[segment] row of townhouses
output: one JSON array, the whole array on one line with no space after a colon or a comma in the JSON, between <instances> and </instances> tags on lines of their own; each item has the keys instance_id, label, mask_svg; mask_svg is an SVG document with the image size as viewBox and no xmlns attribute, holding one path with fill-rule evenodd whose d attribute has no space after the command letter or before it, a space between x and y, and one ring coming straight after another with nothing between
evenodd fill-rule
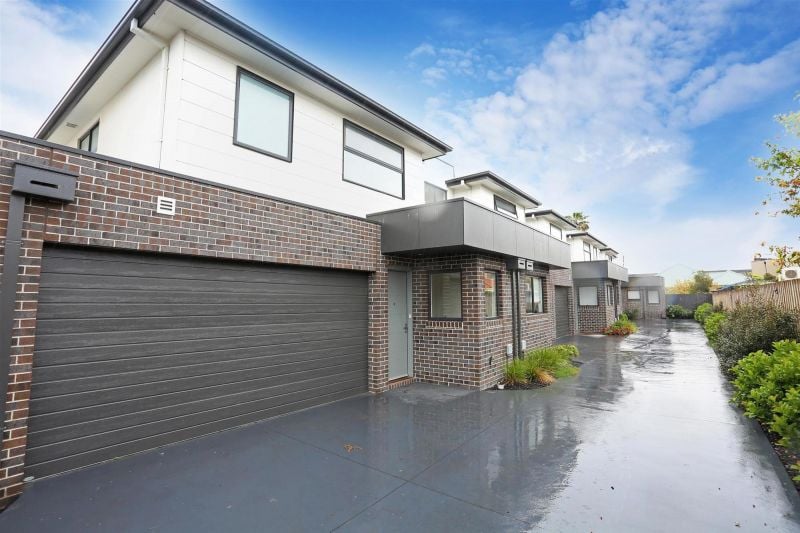
<instances>
[{"instance_id":1,"label":"row of townhouses","mask_svg":"<svg viewBox=\"0 0 800 533\"><path fill-rule=\"evenodd\" d=\"M627 308L641 308L641 316L661 315L665 296L645 280L623 291L630 277L617 251L512 183L488 171L428 184L432 161L452 150L446 143L203 0L137 0L33 137L0 133L0 229L3 233L0 362L4 416L0 465L0 502L20 493L24 478L46 476L368 391L378 393L413 380L482 389L496 385L509 358L573 333L598 333Z\"/></svg>"}]
</instances>

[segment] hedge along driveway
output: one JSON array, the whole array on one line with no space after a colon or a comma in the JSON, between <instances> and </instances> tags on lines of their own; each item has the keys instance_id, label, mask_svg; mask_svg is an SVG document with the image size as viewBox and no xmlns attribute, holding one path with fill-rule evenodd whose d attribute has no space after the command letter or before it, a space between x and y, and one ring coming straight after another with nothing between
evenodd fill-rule
<instances>
[{"instance_id":1,"label":"hedge along driveway","mask_svg":"<svg viewBox=\"0 0 800 533\"><path fill-rule=\"evenodd\" d=\"M678 321L669 332L665 320L627 338L577 337L583 363L579 377L562 379L548 388L522 391L467 392L445 387L418 385L376 396L366 395L36 482L0 518L0 531L139 531L154 530L405 531L520 531L795 531L800 529L800 498L760 429L729 403L729 389L697 323Z\"/></svg>"}]
</instances>

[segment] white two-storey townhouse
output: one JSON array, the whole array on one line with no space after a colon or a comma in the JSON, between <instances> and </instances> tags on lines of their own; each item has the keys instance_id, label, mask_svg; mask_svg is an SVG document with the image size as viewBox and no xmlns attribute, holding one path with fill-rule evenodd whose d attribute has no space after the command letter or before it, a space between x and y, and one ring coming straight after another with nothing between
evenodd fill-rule
<instances>
[{"instance_id":1,"label":"white two-storey townhouse","mask_svg":"<svg viewBox=\"0 0 800 533\"><path fill-rule=\"evenodd\" d=\"M369 391L378 393L414 380L483 389L496 385L509 358L531 347L550 344L556 336L557 280L570 272L570 246L564 236L527 224L525 212L540 205L534 198L489 172L457 179L446 190L425 183L422 162L449 152L449 145L204 0L136 0L33 138L6 132L0 133L0 214L6 233L0 289L0 371L2 387L6 468L0 471L0 506L21 491L23 476L45 476Z\"/></svg>"}]
</instances>

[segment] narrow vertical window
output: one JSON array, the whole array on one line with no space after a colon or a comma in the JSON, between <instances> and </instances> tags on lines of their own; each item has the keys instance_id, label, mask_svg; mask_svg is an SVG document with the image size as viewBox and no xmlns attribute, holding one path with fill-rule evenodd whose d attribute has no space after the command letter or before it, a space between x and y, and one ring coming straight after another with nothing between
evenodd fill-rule
<instances>
[{"instance_id":1,"label":"narrow vertical window","mask_svg":"<svg viewBox=\"0 0 800 533\"><path fill-rule=\"evenodd\" d=\"M498 272L488 271L484 273L483 285L485 308L485 318L496 318L498 315Z\"/></svg>"},{"instance_id":2,"label":"narrow vertical window","mask_svg":"<svg viewBox=\"0 0 800 533\"><path fill-rule=\"evenodd\" d=\"M287 161L291 161L292 153L293 110L294 94L266 80L239 68L237 80L233 144Z\"/></svg>"},{"instance_id":3,"label":"narrow vertical window","mask_svg":"<svg viewBox=\"0 0 800 533\"><path fill-rule=\"evenodd\" d=\"M525 285L526 313L544 313L543 291L542 278L537 277L527 276L525 280Z\"/></svg>"},{"instance_id":4,"label":"narrow vertical window","mask_svg":"<svg viewBox=\"0 0 800 533\"><path fill-rule=\"evenodd\" d=\"M80 138L78 145L79 149L89 151L95 153L97 152L99 136L99 122L93 126L84 136Z\"/></svg>"}]
</instances>

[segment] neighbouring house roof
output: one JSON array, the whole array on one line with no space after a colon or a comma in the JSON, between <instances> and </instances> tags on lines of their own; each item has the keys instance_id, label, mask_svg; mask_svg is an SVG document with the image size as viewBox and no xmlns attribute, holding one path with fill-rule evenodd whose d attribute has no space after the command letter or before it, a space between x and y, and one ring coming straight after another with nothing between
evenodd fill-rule
<instances>
[{"instance_id":1,"label":"neighbouring house roof","mask_svg":"<svg viewBox=\"0 0 800 533\"><path fill-rule=\"evenodd\" d=\"M588 232L582 231L584 232L572 232L567 235L568 237L579 238L592 241L598 245L602 247L607 247L606 243L595 237L595 236Z\"/></svg>"},{"instance_id":2,"label":"neighbouring house roof","mask_svg":"<svg viewBox=\"0 0 800 533\"><path fill-rule=\"evenodd\" d=\"M567 218L554 210L550 209L544 210L530 211L526 212L526 216L531 216L539 218L543 218L552 222L560 223L563 226L570 228L577 229L577 225Z\"/></svg>"},{"instance_id":3,"label":"neighbouring house roof","mask_svg":"<svg viewBox=\"0 0 800 533\"><path fill-rule=\"evenodd\" d=\"M132 20L137 19L141 28L155 18L154 28L165 29L171 26L163 21L171 16L178 18L173 7L182 11L181 16L190 16L192 24L196 22L208 24L220 33L224 38L232 37L246 47L248 51L254 50L267 57L293 76L299 76L334 94L355 108L362 110L417 140L429 148L421 151L424 159L440 156L452 150L450 146L322 69L314 65L204 0L137 0L126 13L35 134L37 138L48 139L55 129L64 124L70 113L77 104L125 50L134 37L129 28ZM191 30L203 32L203 28L192 26ZM119 73L113 72L113 76L120 77ZM113 83L108 82L109 87L113 88Z\"/></svg>"},{"instance_id":4,"label":"neighbouring house roof","mask_svg":"<svg viewBox=\"0 0 800 533\"><path fill-rule=\"evenodd\" d=\"M609 255L618 256L619 254L617 251L610 247L605 247L600 249L601 251L605 252Z\"/></svg>"},{"instance_id":5,"label":"neighbouring house roof","mask_svg":"<svg viewBox=\"0 0 800 533\"><path fill-rule=\"evenodd\" d=\"M490 171L483 171L474 174L450 179L445 182L448 187L454 188L460 185L475 184L479 183L494 191L502 194L511 195L525 208L534 208L542 205L538 200L524 191Z\"/></svg>"}]
</instances>

